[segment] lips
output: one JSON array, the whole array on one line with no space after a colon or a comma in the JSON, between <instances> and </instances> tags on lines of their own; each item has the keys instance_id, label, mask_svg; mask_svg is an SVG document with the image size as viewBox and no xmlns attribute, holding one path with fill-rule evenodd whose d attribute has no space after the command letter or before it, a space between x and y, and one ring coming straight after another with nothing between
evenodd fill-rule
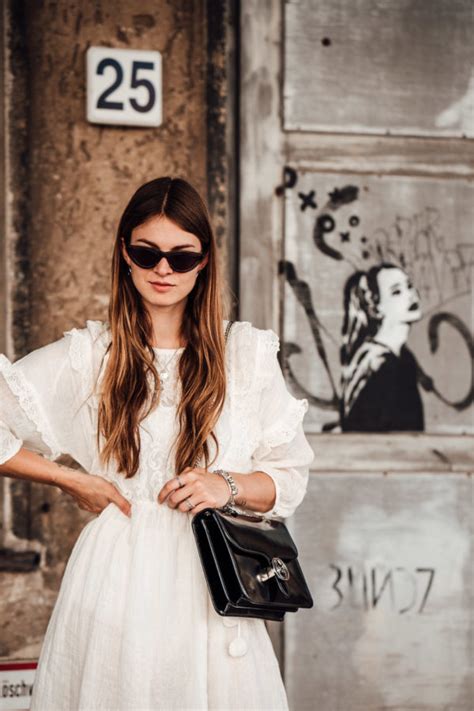
<instances>
[{"instance_id":1,"label":"lips","mask_svg":"<svg viewBox=\"0 0 474 711\"><path fill-rule=\"evenodd\" d=\"M172 284L159 282L149 282L154 285L165 286L173 286Z\"/></svg>"}]
</instances>

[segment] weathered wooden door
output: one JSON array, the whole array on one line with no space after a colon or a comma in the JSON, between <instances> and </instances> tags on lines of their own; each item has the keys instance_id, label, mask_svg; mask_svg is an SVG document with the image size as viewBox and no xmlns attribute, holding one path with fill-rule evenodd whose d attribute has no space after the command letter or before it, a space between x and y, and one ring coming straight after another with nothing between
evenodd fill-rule
<instances>
[{"instance_id":1,"label":"weathered wooden door","mask_svg":"<svg viewBox=\"0 0 474 711\"><path fill-rule=\"evenodd\" d=\"M316 455L306 499L290 524L295 533L317 605L271 628L293 711L345 709L470 709L472 705L472 591L470 587L474 452L473 358L474 190L474 94L473 17L471 0L421 2L378 0L241 0L240 157L240 318L278 332L282 342L281 363L294 396L310 399L305 428Z\"/></svg>"}]
</instances>

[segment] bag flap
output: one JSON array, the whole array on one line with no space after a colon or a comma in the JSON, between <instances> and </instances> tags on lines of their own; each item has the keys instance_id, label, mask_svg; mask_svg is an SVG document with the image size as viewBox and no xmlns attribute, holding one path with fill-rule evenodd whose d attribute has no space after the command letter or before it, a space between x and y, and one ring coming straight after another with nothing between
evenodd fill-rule
<instances>
[{"instance_id":1,"label":"bag flap","mask_svg":"<svg viewBox=\"0 0 474 711\"><path fill-rule=\"evenodd\" d=\"M257 517L242 515L235 516L214 510L213 515L221 531L231 545L244 552L267 558L269 564L273 557L278 557L285 561L291 560L297 557L298 553L296 546L283 522L272 520L261 520Z\"/></svg>"}]
</instances>

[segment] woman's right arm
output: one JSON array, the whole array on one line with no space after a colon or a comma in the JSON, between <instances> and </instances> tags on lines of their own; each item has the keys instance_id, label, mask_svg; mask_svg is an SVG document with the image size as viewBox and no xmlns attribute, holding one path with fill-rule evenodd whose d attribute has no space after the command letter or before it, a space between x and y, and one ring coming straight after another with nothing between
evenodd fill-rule
<instances>
[{"instance_id":1,"label":"woman's right arm","mask_svg":"<svg viewBox=\"0 0 474 711\"><path fill-rule=\"evenodd\" d=\"M55 486L74 498L79 508L95 513L99 513L112 502L127 516L131 516L131 504L112 483L100 476L84 473L50 460L42 455L21 447L16 454L0 465L0 474L14 478Z\"/></svg>"},{"instance_id":2,"label":"woman's right arm","mask_svg":"<svg viewBox=\"0 0 474 711\"><path fill-rule=\"evenodd\" d=\"M56 486L75 499L80 508L98 514L111 502L115 503L125 515L129 515L131 506L116 486L103 477L88 473L91 462L92 421L86 401L94 382L93 347L100 323L88 321L86 328L65 332L62 338L35 350L12 364L4 354L0 354L0 475ZM68 456L80 465L81 470L70 468L59 461L62 456Z\"/></svg>"}]
</instances>

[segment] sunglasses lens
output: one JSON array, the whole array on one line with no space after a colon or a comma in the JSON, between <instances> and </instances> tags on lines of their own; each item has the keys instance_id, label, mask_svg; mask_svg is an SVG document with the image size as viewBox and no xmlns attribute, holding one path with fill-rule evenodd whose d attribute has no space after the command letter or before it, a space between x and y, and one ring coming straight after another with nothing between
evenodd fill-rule
<instances>
[{"instance_id":1,"label":"sunglasses lens","mask_svg":"<svg viewBox=\"0 0 474 711\"><path fill-rule=\"evenodd\" d=\"M166 258L169 264L174 271L181 272L189 271L197 266L204 256L198 253L186 252L175 252L177 253L168 254ZM139 246L129 246L127 250L132 261L140 267L146 269L153 268L158 263L159 257L156 250Z\"/></svg>"},{"instance_id":2,"label":"sunglasses lens","mask_svg":"<svg viewBox=\"0 0 474 711\"><path fill-rule=\"evenodd\" d=\"M168 260L171 267L174 271L185 272L190 270L197 266L202 259L202 255L194 253L180 252L182 253L176 253L168 256Z\"/></svg>"},{"instance_id":3,"label":"sunglasses lens","mask_svg":"<svg viewBox=\"0 0 474 711\"><path fill-rule=\"evenodd\" d=\"M157 262L157 258L156 254L153 250L142 247L134 246L128 246L127 250L130 257L134 263L138 266L142 268L148 269L154 267Z\"/></svg>"}]
</instances>

